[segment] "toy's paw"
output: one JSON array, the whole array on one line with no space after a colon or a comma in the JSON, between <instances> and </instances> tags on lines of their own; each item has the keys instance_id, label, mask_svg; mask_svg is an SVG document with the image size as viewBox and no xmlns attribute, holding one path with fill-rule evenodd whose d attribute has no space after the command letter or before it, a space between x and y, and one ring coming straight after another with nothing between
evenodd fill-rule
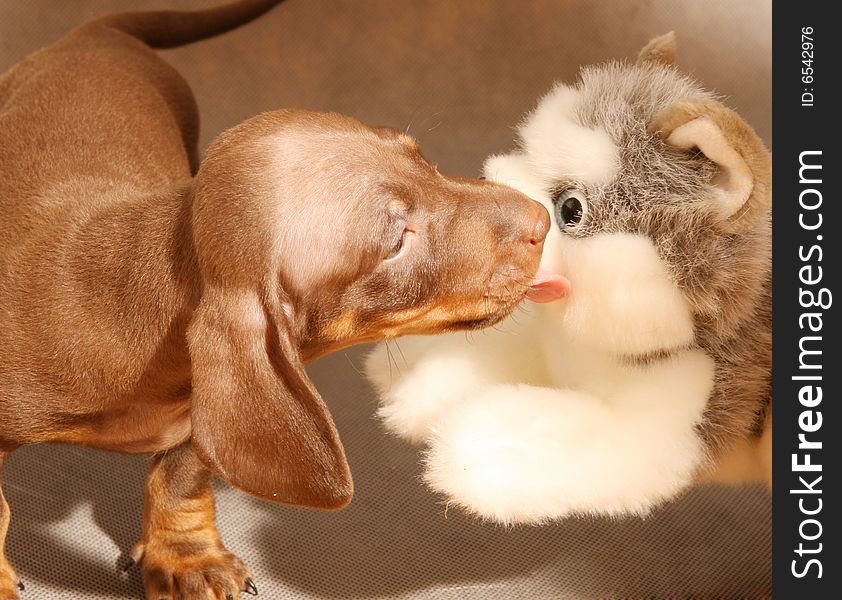
<instances>
[{"instance_id":1,"label":"toy's paw","mask_svg":"<svg viewBox=\"0 0 842 600\"><path fill-rule=\"evenodd\" d=\"M518 321L506 320L497 328L470 335L462 332L431 336L412 336L378 345L365 360L365 372L380 398L379 415L387 429L412 443L421 444L427 440L435 423L444 419L467 398L472 397L489 386L516 381L542 381L546 379L542 360L536 349L537 343L533 330L536 313L519 315Z\"/></svg>"},{"instance_id":2,"label":"toy's paw","mask_svg":"<svg viewBox=\"0 0 842 600\"><path fill-rule=\"evenodd\" d=\"M705 446L696 432L709 388L703 386L692 396L668 387L668 379L661 377L663 398L652 398L652 389L629 380L622 402L612 404L588 392L527 386L498 386L468 400L437 424L426 458L425 479L433 489L446 495L448 500L483 518L504 523L537 523L579 513L619 515L644 513L690 484L696 470L705 459ZM702 359L688 362L687 369L675 369L671 379L674 386L692 381L692 368L696 368L701 384L710 372ZM652 374L640 379L652 381Z\"/></svg>"},{"instance_id":3,"label":"toy's paw","mask_svg":"<svg viewBox=\"0 0 842 600\"><path fill-rule=\"evenodd\" d=\"M18 590L23 590L24 586L12 567L1 554L0 557L0 600L19 600Z\"/></svg>"},{"instance_id":4,"label":"toy's paw","mask_svg":"<svg viewBox=\"0 0 842 600\"><path fill-rule=\"evenodd\" d=\"M476 366L470 356L464 353L459 339L454 339L452 345L444 344L432 351L425 351L429 342L410 338L399 342L401 350L381 344L366 359L366 374L378 392L381 405L377 413L388 430L413 443L423 443L429 435L431 425L457 404L470 390L480 385L484 374Z\"/></svg>"},{"instance_id":5,"label":"toy's paw","mask_svg":"<svg viewBox=\"0 0 842 600\"><path fill-rule=\"evenodd\" d=\"M598 434L600 423L610 417L598 400L579 392L519 385L497 387L471 399L436 425L425 459L425 479L431 488L447 496L448 503L454 503L485 519L502 523L537 523L563 516L576 508L575 500L566 493L570 488L583 495L598 482L599 474L587 472L590 467L581 461L593 434Z\"/></svg>"},{"instance_id":6,"label":"toy's paw","mask_svg":"<svg viewBox=\"0 0 842 600\"><path fill-rule=\"evenodd\" d=\"M257 589L245 564L223 546L215 530L197 530L185 532L153 532L135 546L131 554L131 564L140 563L147 600L231 600L239 598L241 591L257 596Z\"/></svg>"}]
</instances>

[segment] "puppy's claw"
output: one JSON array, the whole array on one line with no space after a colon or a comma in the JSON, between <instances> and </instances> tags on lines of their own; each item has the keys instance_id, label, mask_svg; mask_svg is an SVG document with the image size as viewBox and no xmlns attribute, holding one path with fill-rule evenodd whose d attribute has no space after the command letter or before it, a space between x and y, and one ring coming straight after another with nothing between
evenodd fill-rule
<instances>
[{"instance_id":1,"label":"puppy's claw","mask_svg":"<svg viewBox=\"0 0 842 600\"><path fill-rule=\"evenodd\" d=\"M233 594L229 593L226 596L226 600L234 600L234 598Z\"/></svg>"},{"instance_id":2,"label":"puppy's claw","mask_svg":"<svg viewBox=\"0 0 842 600\"><path fill-rule=\"evenodd\" d=\"M251 578L246 578L245 583L246 587L245 592L251 595L258 596L258 591L256 586Z\"/></svg>"},{"instance_id":3,"label":"puppy's claw","mask_svg":"<svg viewBox=\"0 0 842 600\"><path fill-rule=\"evenodd\" d=\"M17 586L18 587L20 591L25 591L25 586L23 582L24 581L18 581Z\"/></svg>"},{"instance_id":4,"label":"puppy's claw","mask_svg":"<svg viewBox=\"0 0 842 600\"><path fill-rule=\"evenodd\" d=\"M127 572L136 565L136 563L135 559L130 557L125 564L122 569L122 572L125 573Z\"/></svg>"}]
</instances>

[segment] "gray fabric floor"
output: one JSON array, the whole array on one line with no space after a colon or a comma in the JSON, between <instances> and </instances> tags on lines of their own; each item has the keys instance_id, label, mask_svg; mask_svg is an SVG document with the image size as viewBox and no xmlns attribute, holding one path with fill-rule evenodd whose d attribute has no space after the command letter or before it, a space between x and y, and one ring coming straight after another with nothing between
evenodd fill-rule
<instances>
[{"instance_id":1,"label":"gray fabric floor","mask_svg":"<svg viewBox=\"0 0 842 600\"><path fill-rule=\"evenodd\" d=\"M701 487L643 520L573 519L545 527L505 528L483 524L445 507L420 484L416 453L397 439L387 437L375 419L371 391L359 381L357 351L324 358L309 370L333 410L354 475L357 492L352 505L336 514L274 506L223 485L218 486L219 527L227 545L254 569L261 597L282 600L367 598L461 600L640 598L764 598L770 594L771 504L764 488ZM118 568L139 534L146 459L67 446L41 446L21 450L9 458L4 486L13 515L8 552L28 585L24 600L87 600L143 598L139 573L121 576Z\"/></svg>"},{"instance_id":2,"label":"gray fabric floor","mask_svg":"<svg viewBox=\"0 0 842 600\"><path fill-rule=\"evenodd\" d=\"M292 0L246 27L216 39L163 53L185 76L195 91L203 118L202 147L219 132L260 111L290 106L345 112L371 123L407 127L444 173L476 175L485 156L511 147L512 126L558 78L572 79L579 64L633 56L649 38L672 29L678 34L680 66L722 95L771 143L771 8L767 0L690 2L681 0L432 0L427 2L380 0ZM220 529L228 545L254 568L262 599L350 598L434 599L761 598L770 596L771 501L763 488L699 488L641 520L572 519L547 527L506 529L479 523L445 507L420 484L416 451L386 435L374 419L373 395L359 375L359 349L325 358L310 367L315 383L333 409L355 478L357 494L350 508L330 514L273 506L221 485L218 496ZM7 460L4 488L13 512L7 552L27 583L24 600L142 598L138 572L122 577L117 567L139 535L145 459L65 446L44 446L22 449ZM97 13L131 8L194 7L210 4L203 0L0 0L0 71Z\"/></svg>"}]
</instances>

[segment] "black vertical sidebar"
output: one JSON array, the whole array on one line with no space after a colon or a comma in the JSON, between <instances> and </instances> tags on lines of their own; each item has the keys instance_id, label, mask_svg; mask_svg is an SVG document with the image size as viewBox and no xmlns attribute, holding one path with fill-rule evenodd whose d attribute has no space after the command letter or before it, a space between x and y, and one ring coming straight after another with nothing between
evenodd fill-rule
<instances>
[{"instance_id":1,"label":"black vertical sidebar","mask_svg":"<svg viewBox=\"0 0 842 600\"><path fill-rule=\"evenodd\" d=\"M842 396L839 383L842 371L838 341L842 335L836 302L842 302L838 283L842 255L839 250L842 231L839 148L839 116L842 98L838 97L840 22L831 16L832 2L776 0L773 5L773 393L773 596L778 599L842 598L842 537L839 530L842 482Z\"/></svg>"}]
</instances>

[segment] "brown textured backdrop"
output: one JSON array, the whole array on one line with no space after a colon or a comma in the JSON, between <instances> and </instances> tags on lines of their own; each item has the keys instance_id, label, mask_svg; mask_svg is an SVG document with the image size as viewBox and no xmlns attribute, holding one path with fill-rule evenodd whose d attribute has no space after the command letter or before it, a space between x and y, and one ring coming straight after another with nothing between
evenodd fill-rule
<instances>
[{"instance_id":1,"label":"brown textured backdrop","mask_svg":"<svg viewBox=\"0 0 842 600\"><path fill-rule=\"evenodd\" d=\"M246 27L212 40L161 53L185 75L195 92L204 122L202 142L205 146L215 134L260 111L289 106L344 112L370 123L406 128L419 138L427 154L445 170L475 175L486 155L510 146L512 126L557 79L573 79L580 65L613 58L632 58L651 37L674 29L678 35L680 67L720 94L770 142L771 136L771 8L767 0L694 2L681 0L614 0L595 2L564 0L290 0ZM214 4L205 0L0 0L0 71L7 68L33 50L55 40L72 27L108 10L172 7L186 9Z\"/></svg>"},{"instance_id":2,"label":"brown textured backdrop","mask_svg":"<svg viewBox=\"0 0 842 600\"><path fill-rule=\"evenodd\" d=\"M579 65L611 58L631 58L649 38L672 29L678 34L680 67L726 98L771 143L771 7L766 0L692 2L679 0L552 1L548 0L291 0L250 25L215 39L161 53L191 82L202 114L202 148L219 132L260 111L289 106L341 111L371 123L407 128L445 173L476 175L485 156L510 148L513 125L557 79L573 79ZM758 598L770 595L770 501L762 488L699 488L643 520L572 519L549 527L508 530L481 524L444 509L419 483L416 452L385 435L373 419L373 396L358 374L359 350L331 356L311 366L313 378L333 410L356 478L357 498L347 510L328 514L272 506L220 485L220 527L230 547L254 567L262 597L285 599L315 598L584 599L605 597ZM9 552L27 582L26 600L140 598L137 572L122 580L114 566L138 536L144 459L58 446L20 450L8 461L5 489L13 510ZM90 17L113 10L171 7L187 9L211 4L200 0L0 0L0 72Z\"/></svg>"}]
</instances>

